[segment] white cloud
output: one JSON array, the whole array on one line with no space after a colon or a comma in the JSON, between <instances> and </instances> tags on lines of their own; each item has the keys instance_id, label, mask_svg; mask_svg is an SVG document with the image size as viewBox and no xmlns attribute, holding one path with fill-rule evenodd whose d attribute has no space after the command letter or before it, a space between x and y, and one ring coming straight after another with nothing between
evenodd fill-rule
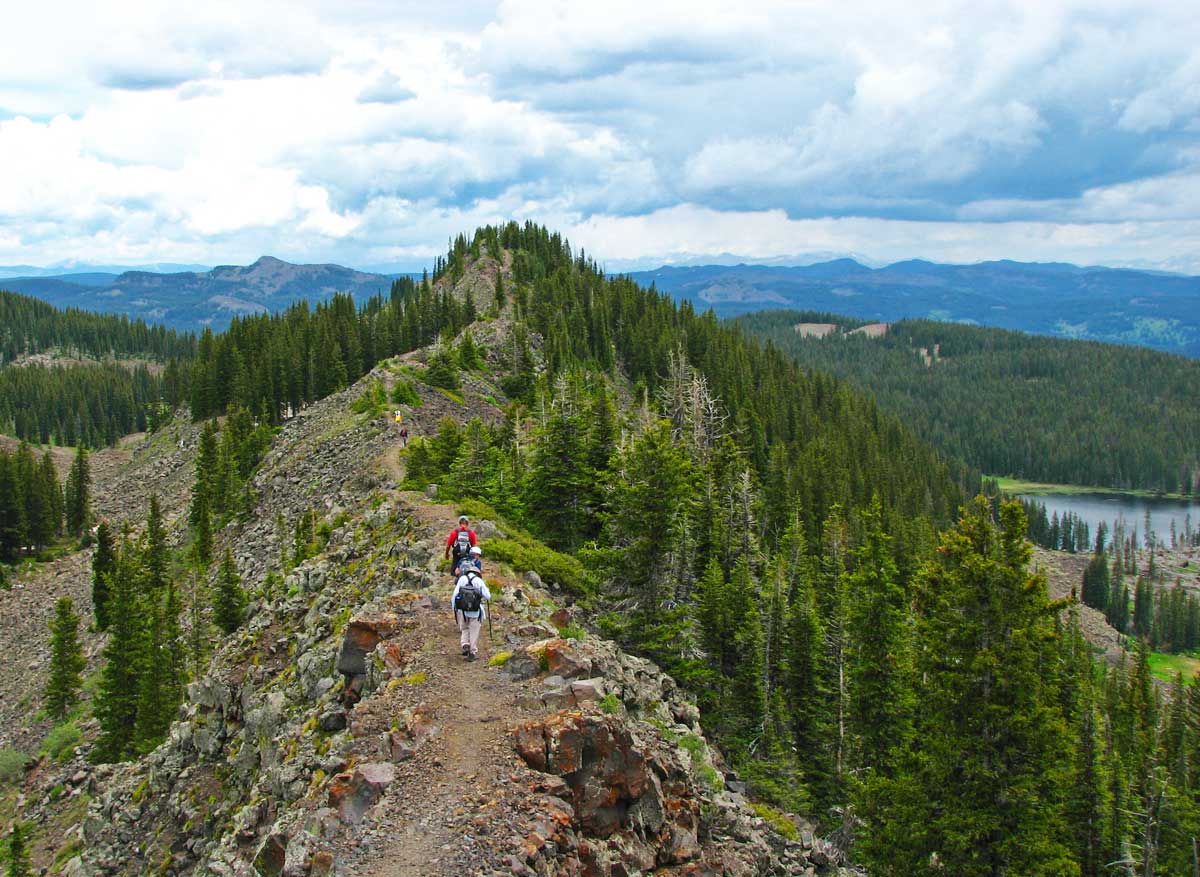
<instances>
[{"instance_id":1,"label":"white cloud","mask_svg":"<svg viewBox=\"0 0 1200 877\"><path fill-rule=\"evenodd\" d=\"M73 258L226 262L271 253L352 262L428 259L453 234L481 222L530 217L565 228L610 259L698 258L717 252L764 258L839 250L891 257L1139 259L1164 266L1188 263L1200 201L1200 21L1191 2L1110 0L946 1L907 8L881 0L797 4L708 0L433 4L376 0L179 4L147 0L107 4L29 5L9 10L0 37L0 261L46 263Z\"/></svg>"}]
</instances>

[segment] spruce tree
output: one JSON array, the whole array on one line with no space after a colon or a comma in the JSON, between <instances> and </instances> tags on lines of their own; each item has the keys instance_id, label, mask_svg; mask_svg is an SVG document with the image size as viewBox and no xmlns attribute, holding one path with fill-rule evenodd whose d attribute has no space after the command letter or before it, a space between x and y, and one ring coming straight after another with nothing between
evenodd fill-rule
<instances>
[{"instance_id":1,"label":"spruce tree","mask_svg":"<svg viewBox=\"0 0 1200 877\"><path fill-rule=\"evenodd\" d=\"M54 616L50 624L51 638L51 653L48 678L45 691L45 704L47 713L55 720L63 719L72 705L77 702L81 683L81 674L86 665L78 635L79 616L74 612L70 597L63 597L56 603Z\"/></svg>"},{"instance_id":2,"label":"spruce tree","mask_svg":"<svg viewBox=\"0 0 1200 877\"><path fill-rule=\"evenodd\" d=\"M855 569L846 579L849 696L848 722L856 766L863 770L890 771L893 747L909 739L911 717L910 670L911 649L906 595L891 553L891 538L883 532L882 507L877 498L862 516L864 533L861 545L854 551Z\"/></svg>"},{"instance_id":3,"label":"spruce tree","mask_svg":"<svg viewBox=\"0 0 1200 877\"><path fill-rule=\"evenodd\" d=\"M143 580L148 598L157 600L161 598L165 590L169 575L170 556L166 541L166 533L160 505L156 495L150 496L142 564L146 573Z\"/></svg>"},{"instance_id":4,"label":"spruce tree","mask_svg":"<svg viewBox=\"0 0 1200 877\"><path fill-rule=\"evenodd\" d=\"M224 634L230 634L241 625L245 611L247 600L230 550L226 549L220 568L214 600L213 615L216 625Z\"/></svg>"},{"instance_id":5,"label":"spruce tree","mask_svg":"<svg viewBox=\"0 0 1200 877\"><path fill-rule=\"evenodd\" d=\"M483 361L478 347L475 342L472 331L468 329L462 333L457 352L460 366L467 371L475 371L483 368Z\"/></svg>"},{"instance_id":6,"label":"spruce tree","mask_svg":"<svg viewBox=\"0 0 1200 877\"><path fill-rule=\"evenodd\" d=\"M1083 573L1081 597L1084 604L1104 612L1107 608L1111 587L1108 559L1102 549L1094 555Z\"/></svg>"},{"instance_id":7,"label":"spruce tree","mask_svg":"<svg viewBox=\"0 0 1200 877\"><path fill-rule=\"evenodd\" d=\"M109 609L110 586L111 578L116 568L116 553L114 536L106 520L101 520L96 530L96 547L92 561L92 601L97 630L108 630L110 618Z\"/></svg>"},{"instance_id":8,"label":"spruce tree","mask_svg":"<svg viewBox=\"0 0 1200 877\"><path fill-rule=\"evenodd\" d=\"M1068 846L1063 804L1069 767L1068 728L1044 669L1053 658L1056 634L1044 579L1026 570L1031 551L1024 539L1027 521L1018 502L1001 504L999 528L992 524L991 506L982 496L968 507L956 528L944 536L936 558L917 577L917 669L924 686L903 804L894 805L892 818L875 828L896 841L890 857L869 861L873 874L954 874L963 877L995 877L1002 874L1061 875L1076 869Z\"/></svg>"},{"instance_id":9,"label":"spruce tree","mask_svg":"<svg viewBox=\"0 0 1200 877\"><path fill-rule=\"evenodd\" d=\"M66 529L71 536L79 537L90 523L91 511L91 481L89 457L87 450L81 442L78 448L66 481L65 498Z\"/></svg>"},{"instance_id":10,"label":"spruce tree","mask_svg":"<svg viewBox=\"0 0 1200 877\"><path fill-rule=\"evenodd\" d=\"M550 545L561 550L573 550L578 547L585 532L590 529L588 501L590 496L584 449L586 436L583 420L574 410L573 402L564 391L555 403L544 427L536 437L528 475L526 493L530 516L540 527Z\"/></svg>"},{"instance_id":11,"label":"spruce tree","mask_svg":"<svg viewBox=\"0 0 1200 877\"><path fill-rule=\"evenodd\" d=\"M140 675L143 667L145 607L140 598L140 553L126 539L118 553L116 567L112 574L109 589L109 638L103 653L104 667L95 703L95 713L100 725L100 733L93 750L93 759L99 763L123 761L134 753L134 729L138 714Z\"/></svg>"},{"instance_id":12,"label":"spruce tree","mask_svg":"<svg viewBox=\"0 0 1200 877\"><path fill-rule=\"evenodd\" d=\"M139 751L147 752L155 748L164 738L182 700L185 666L179 620L180 606L177 588L172 580L165 584L165 592L149 607L141 670L138 675L137 710L134 731L135 744Z\"/></svg>"},{"instance_id":13,"label":"spruce tree","mask_svg":"<svg viewBox=\"0 0 1200 877\"><path fill-rule=\"evenodd\" d=\"M9 835L7 846L7 854L6 877L32 877L33 871L29 852L26 842L26 832L24 827L19 824L14 823Z\"/></svg>"}]
</instances>

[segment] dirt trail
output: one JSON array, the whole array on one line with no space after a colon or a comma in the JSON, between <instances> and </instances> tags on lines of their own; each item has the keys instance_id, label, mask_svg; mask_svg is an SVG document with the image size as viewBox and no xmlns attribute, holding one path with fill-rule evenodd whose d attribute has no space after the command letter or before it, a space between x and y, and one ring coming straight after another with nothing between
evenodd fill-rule
<instances>
[{"instance_id":1,"label":"dirt trail","mask_svg":"<svg viewBox=\"0 0 1200 877\"><path fill-rule=\"evenodd\" d=\"M357 740L387 733L389 728L416 727L416 751L412 758L396 763L396 779L371 811L370 826L357 838L358 846L339 857L341 873L358 877L461 877L493 873L513 850L515 800L527 793L527 787L516 783L526 772L507 735L514 723L544 711L529 695L529 690L487 664L490 657L503 649L516 624L502 608L494 614L491 634L485 621L476 662L468 662L461 654L458 631L447 603L452 586L447 576L446 587L432 610L421 611L395 642L410 659L409 681L382 690L356 707L352 722ZM448 505L418 505L419 516L432 530L440 554L441 538L455 523L455 509ZM485 570L485 578L495 600L520 585L518 581Z\"/></svg>"}]
</instances>

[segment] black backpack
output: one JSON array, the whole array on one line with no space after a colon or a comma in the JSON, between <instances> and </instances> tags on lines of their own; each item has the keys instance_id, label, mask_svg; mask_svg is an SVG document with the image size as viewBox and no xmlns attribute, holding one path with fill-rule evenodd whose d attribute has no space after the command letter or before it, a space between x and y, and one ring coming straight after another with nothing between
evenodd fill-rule
<instances>
[{"instance_id":1,"label":"black backpack","mask_svg":"<svg viewBox=\"0 0 1200 877\"><path fill-rule=\"evenodd\" d=\"M474 582L477 577L473 572L466 572L465 576L467 580L464 584L460 585L454 602L454 610L466 613L474 613L479 611L482 603L482 591Z\"/></svg>"},{"instance_id":2,"label":"black backpack","mask_svg":"<svg viewBox=\"0 0 1200 877\"><path fill-rule=\"evenodd\" d=\"M470 531L458 529L453 548L453 557L456 562L461 558L469 555L471 546Z\"/></svg>"}]
</instances>

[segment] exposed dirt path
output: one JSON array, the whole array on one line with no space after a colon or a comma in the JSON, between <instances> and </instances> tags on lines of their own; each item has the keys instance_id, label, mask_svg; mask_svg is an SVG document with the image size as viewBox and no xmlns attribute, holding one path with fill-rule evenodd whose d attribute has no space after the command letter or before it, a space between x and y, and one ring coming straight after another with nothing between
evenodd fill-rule
<instances>
[{"instance_id":1,"label":"exposed dirt path","mask_svg":"<svg viewBox=\"0 0 1200 877\"><path fill-rule=\"evenodd\" d=\"M478 661L468 662L461 654L458 631L447 603L452 586L447 576L445 591L430 609L420 610L395 642L409 661L406 680L383 689L355 707L352 723L356 740L385 738L391 728L407 729L416 746L413 757L396 762L396 779L371 811L370 826L357 838L358 846L339 855L340 872L358 877L465 877L507 869L507 858L521 837L514 834L521 804L528 793L527 770L515 752L507 733L516 721L543 713L543 707L526 685L510 679L488 664L489 657L506 648L505 642L518 624L503 611L494 613L491 633L486 622L480 637ZM456 520L453 505L418 505L420 520L431 529L440 554L442 531L448 532ZM493 572L484 575L495 600L521 583Z\"/></svg>"}]
</instances>

